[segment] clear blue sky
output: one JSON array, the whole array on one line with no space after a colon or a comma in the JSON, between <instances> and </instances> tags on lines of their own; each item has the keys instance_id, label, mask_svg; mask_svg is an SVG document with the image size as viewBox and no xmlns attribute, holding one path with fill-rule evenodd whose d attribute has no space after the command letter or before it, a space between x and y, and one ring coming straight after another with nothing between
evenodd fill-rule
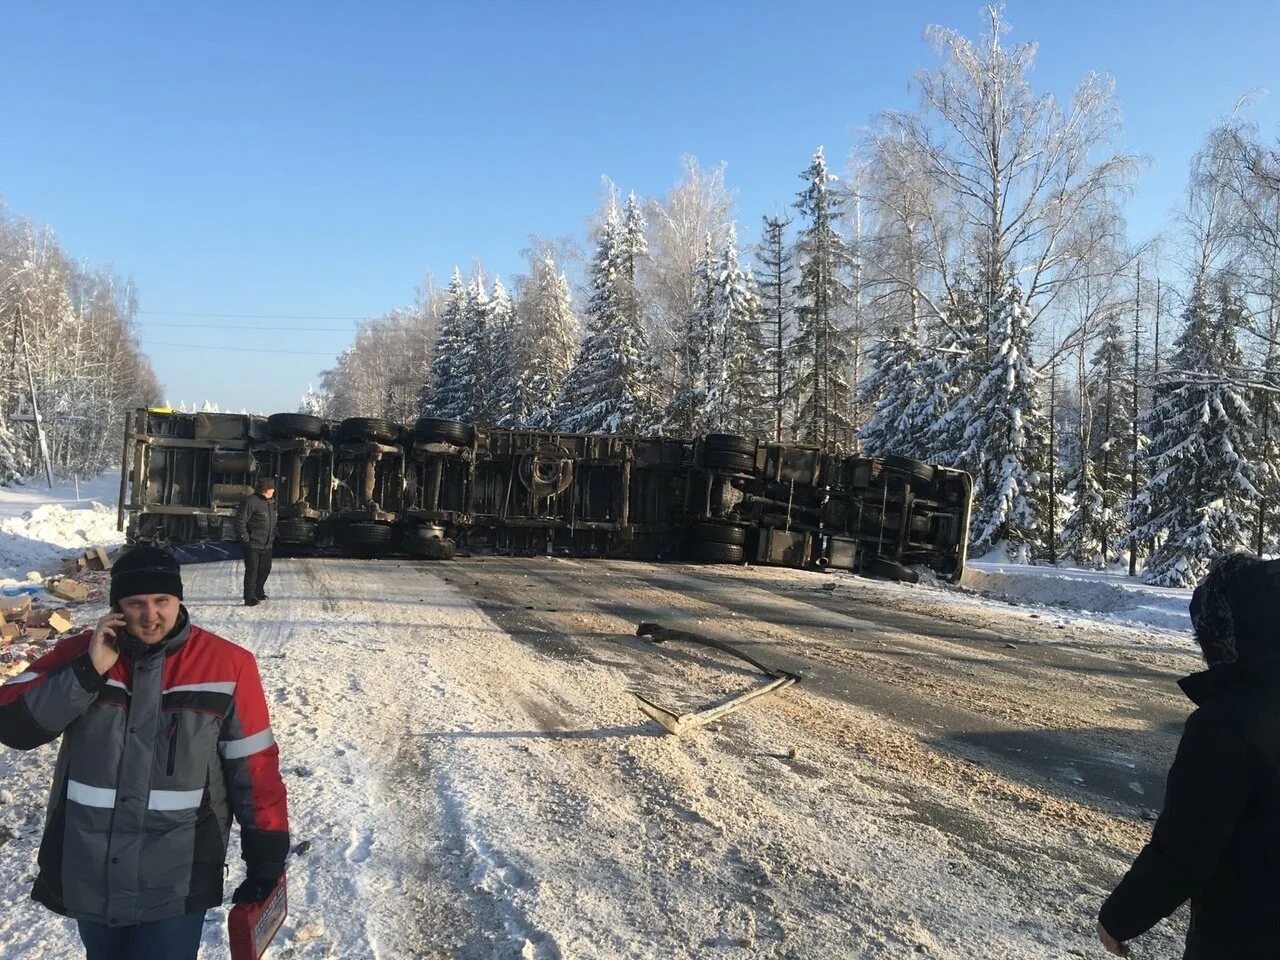
<instances>
[{"instance_id":1,"label":"clear blue sky","mask_svg":"<svg viewBox=\"0 0 1280 960\"><path fill-rule=\"evenodd\" d=\"M11 212L53 226L67 251L135 279L144 311L340 317L376 314L411 301L425 269L441 277L478 257L504 276L519 269L529 234L581 237L606 173L624 189L660 195L677 179L682 154L726 164L744 234L754 238L759 216L789 203L816 144L842 166L858 129L883 108L910 106L912 73L935 61L921 34L929 22L980 32L979 2L905 0L895 3L730 2L590 3L312 3L10 3L0 33L5 95L0 121L0 191ZM1064 96L1089 69L1114 73L1125 117L1125 146L1154 160L1128 210L1135 237L1159 231L1184 186L1187 162L1205 130L1248 88L1280 86L1280 4L1267 0L1211 4L1189 0L1077 0L1068 4L1013 0L1006 6L1014 38L1040 42L1035 87ZM147 313L142 341L172 402L210 400L236 409L287 410L348 341L351 324L320 320L312 332L230 330L255 321ZM1254 112L1269 137L1280 133L1279 90ZM230 352L169 343L305 351L316 354Z\"/></svg>"}]
</instances>

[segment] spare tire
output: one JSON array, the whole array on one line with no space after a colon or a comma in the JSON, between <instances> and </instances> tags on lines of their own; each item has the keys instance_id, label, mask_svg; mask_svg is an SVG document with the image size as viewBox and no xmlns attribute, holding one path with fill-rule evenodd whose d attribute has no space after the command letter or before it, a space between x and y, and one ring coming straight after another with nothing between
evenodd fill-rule
<instances>
[{"instance_id":1,"label":"spare tire","mask_svg":"<svg viewBox=\"0 0 1280 960\"><path fill-rule=\"evenodd\" d=\"M343 420L338 429L338 435L341 440L352 441L367 440L382 443L393 443L399 438L400 430L396 425L384 419L369 417L355 417Z\"/></svg>"},{"instance_id":2,"label":"spare tire","mask_svg":"<svg viewBox=\"0 0 1280 960\"><path fill-rule=\"evenodd\" d=\"M709 542L738 546L742 546L746 543L747 531L745 527L723 523L705 522L695 522L689 529L689 536L692 541Z\"/></svg>"},{"instance_id":3,"label":"spare tire","mask_svg":"<svg viewBox=\"0 0 1280 960\"><path fill-rule=\"evenodd\" d=\"M474 427L462 421L431 417L421 417L416 422L413 429L415 438L423 442L444 442L464 446L470 445L474 437Z\"/></svg>"},{"instance_id":4,"label":"spare tire","mask_svg":"<svg viewBox=\"0 0 1280 960\"><path fill-rule=\"evenodd\" d=\"M934 467L916 459L898 455L890 454L882 458L886 469L905 474L924 483L932 483L935 475Z\"/></svg>"},{"instance_id":5,"label":"spare tire","mask_svg":"<svg viewBox=\"0 0 1280 960\"><path fill-rule=\"evenodd\" d=\"M371 522L356 522L340 527L338 533L338 538L342 544L350 548L365 550L387 549L390 545L392 538L392 529L389 525Z\"/></svg>"},{"instance_id":6,"label":"spare tire","mask_svg":"<svg viewBox=\"0 0 1280 960\"><path fill-rule=\"evenodd\" d=\"M754 454L748 454L730 451L724 451L708 449L704 458L705 466L709 469L742 474L753 474L756 469L756 458Z\"/></svg>"},{"instance_id":7,"label":"spare tire","mask_svg":"<svg viewBox=\"0 0 1280 960\"><path fill-rule=\"evenodd\" d=\"M757 448L757 441L737 435L715 433L705 436L705 447L707 451L716 451L737 453L750 455L754 458Z\"/></svg>"},{"instance_id":8,"label":"spare tire","mask_svg":"<svg viewBox=\"0 0 1280 960\"><path fill-rule=\"evenodd\" d=\"M894 581L912 583L919 583L919 571L895 561L880 557L876 557L872 561L869 572L871 576Z\"/></svg>"},{"instance_id":9,"label":"spare tire","mask_svg":"<svg viewBox=\"0 0 1280 960\"><path fill-rule=\"evenodd\" d=\"M316 524L309 521L288 518L277 520L276 535L281 542L294 543L312 543L316 537Z\"/></svg>"},{"instance_id":10,"label":"spare tire","mask_svg":"<svg viewBox=\"0 0 1280 960\"><path fill-rule=\"evenodd\" d=\"M419 559L434 560L450 560L454 558L456 549L454 541L446 539L419 540L406 546L406 551L409 555Z\"/></svg>"},{"instance_id":11,"label":"spare tire","mask_svg":"<svg viewBox=\"0 0 1280 960\"><path fill-rule=\"evenodd\" d=\"M707 541L696 541L691 545L690 554L695 561L714 563L742 563L745 558L745 552L743 546Z\"/></svg>"},{"instance_id":12,"label":"spare tire","mask_svg":"<svg viewBox=\"0 0 1280 960\"><path fill-rule=\"evenodd\" d=\"M267 417L267 429L269 436L276 438L287 438L320 439L324 429L324 422L321 418L304 414L278 413Z\"/></svg>"}]
</instances>

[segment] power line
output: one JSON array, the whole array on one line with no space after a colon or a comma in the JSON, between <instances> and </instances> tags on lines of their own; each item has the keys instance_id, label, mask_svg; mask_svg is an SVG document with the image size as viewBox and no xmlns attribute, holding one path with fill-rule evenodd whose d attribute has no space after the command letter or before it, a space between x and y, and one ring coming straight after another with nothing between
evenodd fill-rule
<instances>
[{"instance_id":1,"label":"power line","mask_svg":"<svg viewBox=\"0 0 1280 960\"><path fill-rule=\"evenodd\" d=\"M304 351L243 347L239 347L205 344L187 344L144 340L141 345L144 349L150 346L159 346L178 347L196 350L218 350L240 352L322 356L332 357L336 355L331 351Z\"/></svg>"},{"instance_id":2,"label":"power line","mask_svg":"<svg viewBox=\"0 0 1280 960\"><path fill-rule=\"evenodd\" d=\"M340 327L294 326L227 325L223 324L213 324L163 323L148 321L143 321L143 325L149 328L174 328L197 329L236 330L287 331L304 333L317 332L335 332L356 333L355 328L347 326Z\"/></svg>"},{"instance_id":3,"label":"power line","mask_svg":"<svg viewBox=\"0 0 1280 960\"><path fill-rule=\"evenodd\" d=\"M380 317L370 315L362 316L329 316L295 315L258 314L250 313L226 313L187 311L153 310L136 310L137 314L180 317L226 318L239 319L263 319L309 321L317 320L334 321L357 321L377 319Z\"/></svg>"}]
</instances>

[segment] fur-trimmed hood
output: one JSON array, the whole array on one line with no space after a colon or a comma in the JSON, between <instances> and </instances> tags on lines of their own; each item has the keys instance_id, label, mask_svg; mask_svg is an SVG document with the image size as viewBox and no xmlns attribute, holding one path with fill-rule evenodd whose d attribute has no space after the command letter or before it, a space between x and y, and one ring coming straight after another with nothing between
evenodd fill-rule
<instances>
[{"instance_id":1,"label":"fur-trimmed hood","mask_svg":"<svg viewBox=\"0 0 1280 960\"><path fill-rule=\"evenodd\" d=\"M1208 666L1255 662L1280 657L1280 560L1264 561L1245 553L1233 553L1222 557L1214 562L1207 577L1194 591L1190 605L1190 612L1196 638Z\"/></svg>"}]
</instances>

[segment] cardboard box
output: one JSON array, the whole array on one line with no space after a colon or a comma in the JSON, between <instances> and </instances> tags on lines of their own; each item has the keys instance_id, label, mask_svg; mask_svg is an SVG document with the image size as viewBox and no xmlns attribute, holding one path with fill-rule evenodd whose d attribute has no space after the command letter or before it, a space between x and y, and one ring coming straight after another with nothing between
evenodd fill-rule
<instances>
[{"instance_id":1,"label":"cardboard box","mask_svg":"<svg viewBox=\"0 0 1280 960\"><path fill-rule=\"evenodd\" d=\"M0 624L0 643L9 643L18 638L22 631L20 625L13 623L4 622Z\"/></svg>"},{"instance_id":2,"label":"cardboard box","mask_svg":"<svg viewBox=\"0 0 1280 960\"><path fill-rule=\"evenodd\" d=\"M48 627L41 627L28 625L23 627L22 634L23 639L30 642L46 640L52 635L53 631Z\"/></svg>"},{"instance_id":3,"label":"cardboard box","mask_svg":"<svg viewBox=\"0 0 1280 960\"><path fill-rule=\"evenodd\" d=\"M88 589L80 583L61 576L50 581L47 588L54 595L64 599L77 602L86 600L89 595Z\"/></svg>"},{"instance_id":4,"label":"cardboard box","mask_svg":"<svg viewBox=\"0 0 1280 960\"><path fill-rule=\"evenodd\" d=\"M52 629L54 633L61 634L71 630L73 624L70 618L70 611L64 608L50 611L47 620L47 626Z\"/></svg>"},{"instance_id":5,"label":"cardboard box","mask_svg":"<svg viewBox=\"0 0 1280 960\"><path fill-rule=\"evenodd\" d=\"M90 551L94 556L97 565L96 569L104 570L108 570L112 567L112 562L104 548L100 546L94 546Z\"/></svg>"},{"instance_id":6,"label":"cardboard box","mask_svg":"<svg viewBox=\"0 0 1280 960\"><path fill-rule=\"evenodd\" d=\"M7 621L19 621L25 619L30 610L32 600L30 595L24 595L19 599L0 605L0 620Z\"/></svg>"}]
</instances>

